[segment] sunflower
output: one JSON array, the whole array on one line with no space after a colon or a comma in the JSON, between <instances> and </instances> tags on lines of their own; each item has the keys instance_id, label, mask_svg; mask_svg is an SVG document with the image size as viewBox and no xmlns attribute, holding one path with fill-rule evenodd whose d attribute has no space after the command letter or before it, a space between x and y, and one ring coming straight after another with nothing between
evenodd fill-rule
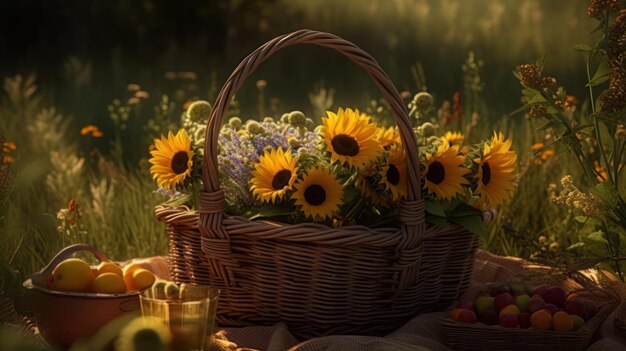
<instances>
[{"instance_id":1,"label":"sunflower","mask_svg":"<svg viewBox=\"0 0 626 351\"><path fill-rule=\"evenodd\" d=\"M385 197L381 195L377 188L376 184L377 182L371 174L368 174L355 183L356 185L362 195L368 198L371 202L374 205L382 207L389 207L389 201Z\"/></svg>"},{"instance_id":2,"label":"sunflower","mask_svg":"<svg viewBox=\"0 0 626 351\"><path fill-rule=\"evenodd\" d=\"M408 176L404 149L397 147L392 150L387 158L385 166L380 170L381 182L385 187L385 188L391 191L393 201L397 201L399 200L407 195L407 180Z\"/></svg>"},{"instance_id":3,"label":"sunflower","mask_svg":"<svg viewBox=\"0 0 626 351\"><path fill-rule=\"evenodd\" d=\"M156 179L158 186L167 189L171 189L184 181L186 177L190 176L193 163L192 160L194 153L191 149L191 140L185 130L181 130L175 135L170 131L167 138L162 135L160 140L156 138L154 142L156 149L150 152L152 158L148 161L152 164L150 171L153 175L153 179Z\"/></svg>"},{"instance_id":4,"label":"sunflower","mask_svg":"<svg viewBox=\"0 0 626 351\"><path fill-rule=\"evenodd\" d=\"M442 139L442 143L438 148L436 152L432 154L426 153L426 165L423 171L422 175L424 182L424 186L428 191L429 194L434 194L439 198L448 200L463 192L463 185L469 184L468 180L463 176L471 171L464 167L464 156L459 154L459 145L450 146L448 140Z\"/></svg>"},{"instance_id":5,"label":"sunflower","mask_svg":"<svg viewBox=\"0 0 626 351\"><path fill-rule=\"evenodd\" d=\"M443 139L446 139L450 145L460 145L463 143L464 139L464 135L460 132L454 132L448 131L444 134Z\"/></svg>"},{"instance_id":6,"label":"sunflower","mask_svg":"<svg viewBox=\"0 0 626 351\"><path fill-rule=\"evenodd\" d=\"M252 182L251 190L254 196L259 200L263 202L276 202L277 199L282 199L287 191L291 190L294 183L297 177L297 159L292 157L290 150L284 151L280 148L276 149L266 150L255 165L255 169L252 173L251 184Z\"/></svg>"},{"instance_id":7,"label":"sunflower","mask_svg":"<svg viewBox=\"0 0 626 351\"><path fill-rule=\"evenodd\" d=\"M399 133L397 132L395 127L390 127L388 128L378 128L378 138L381 146L385 147L395 145L401 145L401 138Z\"/></svg>"},{"instance_id":8,"label":"sunflower","mask_svg":"<svg viewBox=\"0 0 626 351\"><path fill-rule=\"evenodd\" d=\"M475 192L480 198L477 200L476 205L481 208L486 209L493 208L506 201L508 197L508 192L513 189L515 175L514 173L517 156L514 151L510 150L512 140L504 140L503 133L495 133L490 143L485 144L482 156L473 160L478 164L478 171L475 177L477 185Z\"/></svg>"},{"instance_id":9,"label":"sunflower","mask_svg":"<svg viewBox=\"0 0 626 351\"><path fill-rule=\"evenodd\" d=\"M375 124L371 123L368 116L359 112L358 110L345 109L340 108L337 114L331 112L327 112L328 118L322 118L323 125L322 132L327 148L331 155L332 162L346 163L351 166L362 168L372 163L381 153L383 149L378 138L379 131Z\"/></svg>"},{"instance_id":10,"label":"sunflower","mask_svg":"<svg viewBox=\"0 0 626 351\"><path fill-rule=\"evenodd\" d=\"M335 175L331 173L324 167L311 167L306 173L295 185L295 191L292 196L296 205L301 206L301 210L306 216L311 217L315 220L324 220L331 217L339 211L339 207L342 203L343 191L341 184Z\"/></svg>"}]
</instances>

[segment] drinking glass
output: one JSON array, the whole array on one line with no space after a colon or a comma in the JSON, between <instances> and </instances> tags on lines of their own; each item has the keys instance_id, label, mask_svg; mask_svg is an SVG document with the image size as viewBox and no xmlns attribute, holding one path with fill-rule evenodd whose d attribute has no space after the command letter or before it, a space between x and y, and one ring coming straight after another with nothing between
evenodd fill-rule
<instances>
[{"instance_id":1,"label":"drinking glass","mask_svg":"<svg viewBox=\"0 0 626 351\"><path fill-rule=\"evenodd\" d=\"M145 290L140 294L141 308L143 317L152 317L161 320L170 330L172 337L171 348L177 351L209 351L214 330L219 290L205 285L183 284L178 285L171 282L157 281L152 287Z\"/></svg>"}]
</instances>

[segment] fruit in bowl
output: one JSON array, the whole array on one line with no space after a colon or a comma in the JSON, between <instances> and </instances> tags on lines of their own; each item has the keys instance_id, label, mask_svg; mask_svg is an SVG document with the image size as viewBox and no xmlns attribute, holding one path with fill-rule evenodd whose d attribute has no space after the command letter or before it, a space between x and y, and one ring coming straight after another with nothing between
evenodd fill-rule
<instances>
[{"instance_id":1,"label":"fruit in bowl","mask_svg":"<svg viewBox=\"0 0 626 351\"><path fill-rule=\"evenodd\" d=\"M91 246L84 244L76 244L61 250L44 269L36 273L23 284L27 294L27 300L35 316L40 333L50 344L64 348L68 347L78 340L89 337L109 322L126 313L139 309L139 290L150 286L155 278L152 273L136 265L126 269L136 271L142 271L141 280L136 283L132 274L129 281L134 285L129 286L124 278L124 269L109 261L107 257ZM79 251L89 251L101 262L97 267L91 267L84 260L69 257Z\"/></svg>"},{"instance_id":2,"label":"fruit in bowl","mask_svg":"<svg viewBox=\"0 0 626 351\"><path fill-rule=\"evenodd\" d=\"M496 285L478 296L474 301L463 301L458 303L451 313L452 319L460 322L473 324L478 323L509 328L533 329L537 330L574 331L583 327L585 323L597 313L598 307L595 302L580 297L573 293L568 294L563 288L544 284L534 287L522 288L519 283L515 284L509 285ZM463 318L468 315L471 311L477 318Z\"/></svg>"}]
</instances>

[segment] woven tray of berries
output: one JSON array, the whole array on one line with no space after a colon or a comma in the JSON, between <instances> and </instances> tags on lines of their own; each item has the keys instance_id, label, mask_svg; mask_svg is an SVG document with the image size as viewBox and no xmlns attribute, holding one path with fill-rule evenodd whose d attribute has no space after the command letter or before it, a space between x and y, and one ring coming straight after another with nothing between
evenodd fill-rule
<instances>
[{"instance_id":1,"label":"woven tray of berries","mask_svg":"<svg viewBox=\"0 0 626 351\"><path fill-rule=\"evenodd\" d=\"M470 350L585 350L595 333L603 322L616 307L616 303L590 291L568 291L563 286L543 284L533 286L518 281L486 285L467 292L459 303L445 316L439 320L446 344L453 349Z\"/></svg>"}]
</instances>

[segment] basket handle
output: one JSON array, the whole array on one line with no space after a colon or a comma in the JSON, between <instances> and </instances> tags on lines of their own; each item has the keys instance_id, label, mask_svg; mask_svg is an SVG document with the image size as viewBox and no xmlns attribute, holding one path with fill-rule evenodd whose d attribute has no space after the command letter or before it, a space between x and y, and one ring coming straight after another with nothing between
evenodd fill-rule
<instances>
[{"instance_id":1,"label":"basket handle","mask_svg":"<svg viewBox=\"0 0 626 351\"><path fill-rule=\"evenodd\" d=\"M207 255L212 273L216 274L229 285L234 283L234 268L239 265L230 253L230 239L221 222L225 207L223 191L220 189L217 158L218 152L217 141L224 117L232 99L246 79L255 71L258 66L280 49L297 44L312 44L330 48L340 53L365 70L378 88L383 97L388 103L392 111L401 136L402 143L405 149L408 175L408 197L401 203L399 218L404 227L403 233L405 237L401 246L405 248L414 247L419 242L424 231L424 203L421 198L420 169L417 144L410 119L401 97L391 80L373 57L352 43L334 35L327 33L303 29L291 33L279 36L269 41L250 54L236 67L219 92L209 118L205 138L204 159L202 173L204 188L200 195L200 204L199 209L200 217L199 228L201 235L203 252Z\"/></svg>"},{"instance_id":2,"label":"basket handle","mask_svg":"<svg viewBox=\"0 0 626 351\"><path fill-rule=\"evenodd\" d=\"M248 76L252 74L260 64L280 49L297 44L313 44L333 49L345 56L365 70L378 88L380 92L391 108L400 132L403 145L405 149L408 169L408 201L421 200L420 172L417 145L411 122L401 97L391 80L373 57L354 44L332 34L304 29L274 38L257 49L243 60L235 69L222 88L217 97L208 121L205 142L205 157L202 173L205 192L214 193L220 190L217 158L218 152L217 141L224 117L228 109L230 102Z\"/></svg>"},{"instance_id":3,"label":"basket handle","mask_svg":"<svg viewBox=\"0 0 626 351\"><path fill-rule=\"evenodd\" d=\"M90 252L101 262L109 262L110 260L101 252L95 248L89 245L85 244L75 244L64 248L55 255L48 264L48 265L38 272L33 274L32 279L34 285L44 286L46 280L52 273L52 272L57 265L66 259L72 256L75 252L86 251Z\"/></svg>"}]
</instances>

